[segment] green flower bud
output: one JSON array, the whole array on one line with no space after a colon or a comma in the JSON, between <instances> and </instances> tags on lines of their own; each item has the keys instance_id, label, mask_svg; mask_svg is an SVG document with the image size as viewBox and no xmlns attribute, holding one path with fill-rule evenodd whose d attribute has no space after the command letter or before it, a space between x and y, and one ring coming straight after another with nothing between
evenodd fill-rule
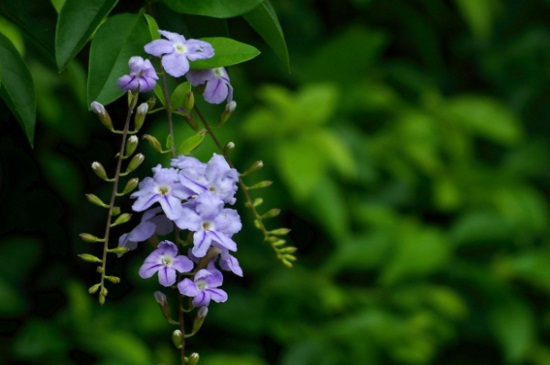
<instances>
[{"instance_id":1,"label":"green flower bud","mask_svg":"<svg viewBox=\"0 0 550 365\"><path fill-rule=\"evenodd\" d=\"M100 163L96 161L91 164L92 169L99 178L105 181L109 181L109 178L108 178L105 170L101 163Z\"/></svg>"},{"instance_id":2,"label":"green flower bud","mask_svg":"<svg viewBox=\"0 0 550 365\"><path fill-rule=\"evenodd\" d=\"M134 135L133 135L128 138L128 139L125 150L125 157L128 157L133 154L137 147L139 142L139 139Z\"/></svg>"},{"instance_id":3,"label":"green flower bud","mask_svg":"<svg viewBox=\"0 0 550 365\"><path fill-rule=\"evenodd\" d=\"M193 109L195 101L194 98L194 93L191 91L189 91L186 95L185 101L184 104L184 112L187 113L188 113Z\"/></svg>"},{"instance_id":4,"label":"green flower bud","mask_svg":"<svg viewBox=\"0 0 550 365\"><path fill-rule=\"evenodd\" d=\"M272 209L262 215L262 218L267 219L267 218L271 218L275 217L279 215L281 211L280 209L275 208L273 209Z\"/></svg>"},{"instance_id":5,"label":"green flower bud","mask_svg":"<svg viewBox=\"0 0 550 365\"><path fill-rule=\"evenodd\" d=\"M192 333L196 333L201 327L208 313L208 307L200 307L197 312L197 314L194 319L192 329Z\"/></svg>"},{"instance_id":6,"label":"green flower bud","mask_svg":"<svg viewBox=\"0 0 550 365\"><path fill-rule=\"evenodd\" d=\"M79 235L83 241L88 242L104 242L104 239L98 238L98 237L88 233L82 233Z\"/></svg>"},{"instance_id":7,"label":"green flower bud","mask_svg":"<svg viewBox=\"0 0 550 365\"><path fill-rule=\"evenodd\" d=\"M259 160L250 165L246 171L245 169L245 172L241 174L241 176L245 176L251 173L259 170L264 166L262 161L260 160Z\"/></svg>"},{"instance_id":8,"label":"green flower bud","mask_svg":"<svg viewBox=\"0 0 550 365\"><path fill-rule=\"evenodd\" d=\"M190 365L197 365L199 361L200 358L198 353L193 353L189 356L187 364Z\"/></svg>"},{"instance_id":9,"label":"green flower bud","mask_svg":"<svg viewBox=\"0 0 550 365\"><path fill-rule=\"evenodd\" d=\"M237 104L235 101L231 101L230 103L226 104L226 106L221 116L219 121L218 126L220 126L224 125L233 113L235 111Z\"/></svg>"},{"instance_id":10,"label":"green flower bud","mask_svg":"<svg viewBox=\"0 0 550 365\"><path fill-rule=\"evenodd\" d=\"M148 103L143 103L138 106L136 115L134 121L135 130L140 130L143 125L146 116L149 109L149 107Z\"/></svg>"},{"instance_id":11,"label":"green flower bud","mask_svg":"<svg viewBox=\"0 0 550 365\"><path fill-rule=\"evenodd\" d=\"M92 286L88 289L88 292L91 294L95 294L98 290L101 285L99 282L98 284L96 284Z\"/></svg>"},{"instance_id":12,"label":"green flower bud","mask_svg":"<svg viewBox=\"0 0 550 365\"><path fill-rule=\"evenodd\" d=\"M235 148L235 143L231 141L227 143L225 147L223 153L224 151L224 155L226 154Z\"/></svg>"},{"instance_id":13,"label":"green flower bud","mask_svg":"<svg viewBox=\"0 0 550 365\"><path fill-rule=\"evenodd\" d=\"M103 202L100 198L93 194L86 194L86 197L89 202L95 205L97 205L101 207L108 207L108 205Z\"/></svg>"},{"instance_id":14,"label":"green flower bud","mask_svg":"<svg viewBox=\"0 0 550 365\"><path fill-rule=\"evenodd\" d=\"M113 276L105 276L105 279L109 280L111 282L116 284L120 283L121 279L119 277Z\"/></svg>"},{"instance_id":15,"label":"green flower bud","mask_svg":"<svg viewBox=\"0 0 550 365\"><path fill-rule=\"evenodd\" d=\"M184 340L182 332L178 329L177 329L173 331L172 336L172 340L174 345L177 349L181 349L183 346L183 340Z\"/></svg>"},{"instance_id":16,"label":"green flower bud","mask_svg":"<svg viewBox=\"0 0 550 365\"><path fill-rule=\"evenodd\" d=\"M158 139L153 136L146 134L142 136L145 139L149 142L152 148L158 152L162 152L162 147Z\"/></svg>"},{"instance_id":17,"label":"green flower bud","mask_svg":"<svg viewBox=\"0 0 550 365\"><path fill-rule=\"evenodd\" d=\"M128 222L131 218L132 215L127 213L124 213L117 217L117 218L110 226L112 227Z\"/></svg>"},{"instance_id":18,"label":"green flower bud","mask_svg":"<svg viewBox=\"0 0 550 365\"><path fill-rule=\"evenodd\" d=\"M101 263L102 261L101 259L93 255L84 253L85 254L78 254L77 256L83 260L87 262L97 263Z\"/></svg>"},{"instance_id":19,"label":"green flower bud","mask_svg":"<svg viewBox=\"0 0 550 365\"><path fill-rule=\"evenodd\" d=\"M275 235L281 236L286 235L291 231L291 230L287 228L278 228L280 229L276 229L269 231L270 234Z\"/></svg>"},{"instance_id":20,"label":"green flower bud","mask_svg":"<svg viewBox=\"0 0 550 365\"><path fill-rule=\"evenodd\" d=\"M137 178L131 178L126 184L122 192L122 193L117 194L118 196L122 196L127 194L134 190L137 186L139 182L139 179Z\"/></svg>"},{"instance_id":21,"label":"green flower bud","mask_svg":"<svg viewBox=\"0 0 550 365\"><path fill-rule=\"evenodd\" d=\"M91 110L96 114L97 114L100 120L104 126L108 129L112 131L114 129L112 123L111 119L109 115L104 106L100 103L96 101L95 101L91 103Z\"/></svg>"},{"instance_id":22,"label":"green flower bud","mask_svg":"<svg viewBox=\"0 0 550 365\"><path fill-rule=\"evenodd\" d=\"M249 187L246 188L249 190L263 188L268 187L272 185L272 181L268 181L266 180L255 184Z\"/></svg>"},{"instance_id":23,"label":"green flower bud","mask_svg":"<svg viewBox=\"0 0 550 365\"><path fill-rule=\"evenodd\" d=\"M139 167L144 160L144 158L145 158L143 154L139 153L134 156L128 165L127 168L125 172L125 174L127 174L133 171L138 167Z\"/></svg>"},{"instance_id":24,"label":"green flower bud","mask_svg":"<svg viewBox=\"0 0 550 365\"><path fill-rule=\"evenodd\" d=\"M107 250L107 252L112 253L119 255L121 255L126 253L130 250L127 247L123 246L117 246L119 247L112 248Z\"/></svg>"}]
</instances>

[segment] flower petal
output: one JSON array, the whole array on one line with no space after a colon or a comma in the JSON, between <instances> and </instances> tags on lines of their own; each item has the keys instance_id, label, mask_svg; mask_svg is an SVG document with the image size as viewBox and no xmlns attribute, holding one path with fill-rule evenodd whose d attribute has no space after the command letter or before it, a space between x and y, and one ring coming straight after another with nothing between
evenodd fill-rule
<instances>
[{"instance_id":1,"label":"flower petal","mask_svg":"<svg viewBox=\"0 0 550 365\"><path fill-rule=\"evenodd\" d=\"M172 285L176 282L176 271L172 268L165 266L164 266L158 271L158 275L159 283L164 286L168 287Z\"/></svg>"},{"instance_id":2,"label":"flower petal","mask_svg":"<svg viewBox=\"0 0 550 365\"><path fill-rule=\"evenodd\" d=\"M184 75L188 72L189 68L189 62L185 55L176 52L169 54L165 55L162 59L162 65L168 74L174 77L180 77Z\"/></svg>"},{"instance_id":3,"label":"flower petal","mask_svg":"<svg viewBox=\"0 0 550 365\"><path fill-rule=\"evenodd\" d=\"M173 45L170 41L162 39L158 39L146 44L144 47L145 52L154 56L160 57L161 56L165 54L168 54L174 51Z\"/></svg>"},{"instance_id":4,"label":"flower petal","mask_svg":"<svg viewBox=\"0 0 550 365\"><path fill-rule=\"evenodd\" d=\"M196 285L193 281L187 278L186 278L179 282L177 286L180 293L185 296L194 297L199 294L199 290Z\"/></svg>"},{"instance_id":5,"label":"flower petal","mask_svg":"<svg viewBox=\"0 0 550 365\"><path fill-rule=\"evenodd\" d=\"M176 257L175 257L172 263L172 267L176 270L181 273L190 272L193 268L193 263L188 257L181 255Z\"/></svg>"},{"instance_id":6,"label":"flower petal","mask_svg":"<svg viewBox=\"0 0 550 365\"><path fill-rule=\"evenodd\" d=\"M220 289L207 289L206 291L210 296L211 300L212 300L218 303L224 302L228 299L228 295L227 294L224 290Z\"/></svg>"}]
</instances>

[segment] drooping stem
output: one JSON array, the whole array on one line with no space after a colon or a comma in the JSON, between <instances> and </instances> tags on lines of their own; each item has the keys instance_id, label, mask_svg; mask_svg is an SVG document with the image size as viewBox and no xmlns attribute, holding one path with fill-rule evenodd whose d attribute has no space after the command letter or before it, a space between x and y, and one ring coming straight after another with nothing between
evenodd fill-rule
<instances>
[{"instance_id":1,"label":"drooping stem","mask_svg":"<svg viewBox=\"0 0 550 365\"><path fill-rule=\"evenodd\" d=\"M132 113L135 107L138 95L136 92L135 94L131 94L130 103L124 126L122 132L122 139L120 149L117 158L117 163L113 180L113 186L109 204L105 231L104 238L104 242L101 271L101 276L99 298L101 305L104 302L107 291L105 287L106 268L107 256L109 248L110 232L112 221L113 213L115 206L115 202L117 195L122 166L122 161L124 158L124 154L126 147L127 138L129 134L129 127Z\"/></svg>"},{"instance_id":2,"label":"drooping stem","mask_svg":"<svg viewBox=\"0 0 550 365\"><path fill-rule=\"evenodd\" d=\"M166 73L161 66L162 80L162 87L167 115L168 126L171 143L170 149L172 158L175 158L177 154L175 144L175 136L173 120L173 112L171 104L170 95L168 88ZM178 307L179 313L179 325L182 336L181 343L180 353L181 365L186 365L185 356L185 333L184 311L183 304L184 296L177 292L179 303ZM175 242L179 242L180 229L175 225Z\"/></svg>"}]
</instances>

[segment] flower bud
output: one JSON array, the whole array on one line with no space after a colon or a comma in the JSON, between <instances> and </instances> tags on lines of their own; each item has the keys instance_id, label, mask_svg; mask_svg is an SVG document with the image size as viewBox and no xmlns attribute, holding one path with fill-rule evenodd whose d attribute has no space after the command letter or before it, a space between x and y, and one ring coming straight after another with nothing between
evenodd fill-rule
<instances>
[{"instance_id":1,"label":"flower bud","mask_svg":"<svg viewBox=\"0 0 550 365\"><path fill-rule=\"evenodd\" d=\"M199 361L200 358L198 353L193 353L189 356L187 364L190 365L197 365Z\"/></svg>"},{"instance_id":2,"label":"flower bud","mask_svg":"<svg viewBox=\"0 0 550 365\"><path fill-rule=\"evenodd\" d=\"M170 306L167 300L167 298L165 294L159 291L155 291L154 295L155 299L159 305L160 308L162 313L165 318L165 319L170 320L171 318L171 311Z\"/></svg>"},{"instance_id":3,"label":"flower bud","mask_svg":"<svg viewBox=\"0 0 550 365\"><path fill-rule=\"evenodd\" d=\"M177 349L181 349L183 346L183 336L182 332L178 329L177 329L173 331L172 336L172 340L174 345Z\"/></svg>"},{"instance_id":4,"label":"flower bud","mask_svg":"<svg viewBox=\"0 0 550 365\"><path fill-rule=\"evenodd\" d=\"M184 112L187 113L188 113L193 109L195 101L194 98L194 94L192 91L188 91L190 92L187 92L184 104Z\"/></svg>"},{"instance_id":5,"label":"flower bud","mask_svg":"<svg viewBox=\"0 0 550 365\"><path fill-rule=\"evenodd\" d=\"M121 255L127 253L129 250L129 248L125 246L117 246L119 247L112 248L107 250L107 252L112 253L119 255Z\"/></svg>"},{"instance_id":6,"label":"flower bud","mask_svg":"<svg viewBox=\"0 0 550 365\"><path fill-rule=\"evenodd\" d=\"M287 228L278 228L280 229L275 229L268 232L273 235L283 236L288 234L291 230Z\"/></svg>"},{"instance_id":7,"label":"flower bud","mask_svg":"<svg viewBox=\"0 0 550 365\"><path fill-rule=\"evenodd\" d=\"M95 294L98 290L101 285L99 282L98 284L96 284L92 286L88 289L88 292L91 294Z\"/></svg>"},{"instance_id":8,"label":"flower bud","mask_svg":"<svg viewBox=\"0 0 550 365\"><path fill-rule=\"evenodd\" d=\"M266 219L268 218L272 218L277 216L280 214L281 210L276 208L272 208L274 209L271 209L262 215L262 218Z\"/></svg>"},{"instance_id":9,"label":"flower bud","mask_svg":"<svg viewBox=\"0 0 550 365\"><path fill-rule=\"evenodd\" d=\"M242 173L241 176L245 176L251 173L259 170L264 166L262 161L260 159L249 166L249 168Z\"/></svg>"},{"instance_id":10,"label":"flower bud","mask_svg":"<svg viewBox=\"0 0 550 365\"><path fill-rule=\"evenodd\" d=\"M237 105L236 101L232 101L227 104L226 105L224 111L223 111L219 121L218 126L221 126L227 122L227 121L235 110Z\"/></svg>"},{"instance_id":11,"label":"flower bud","mask_svg":"<svg viewBox=\"0 0 550 365\"><path fill-rule=\"evenodd\" d=\"M227 143L225 147L223 153L224 151L224 155L226 154L235 148L235 143L231 141Z\"/></svg>"},{"instance_id":12,"label":"flower bud","mask_svg":"<svg viewBox=\"0 0 550 365\"><path fill-rule=\"evenodd\" d=\"M140 153L134 156L128 165L127 170L126 168L125 174L127 174L133 171L138 167L139 167L144 160L144 155Z\"/></svg>"},{"instance_id":13,"label":"flower bud","mask_svg":"<svg viewBox=\"0 0 550 365\"><path fill-rule=\"evenodd\" d=\"M143 125L146 116L149 109L149 107L148 103L143 103L138 106L136 115L134 121L135 130L139 130Z\"/></svg>"},{"instance_id":14,"label":"flower bud","mask_svg":"<svg viewBox=\"0 0 550 365\"><path fill-rule=\"evenodd\" d=\"M93 194L86 194L86 197L89 202L95 205L97 205L101 207L108 207L108 205L103 202L100 198Z\"/></svg>"},{"instance_id":15,"label":"flower bud","mask_svg":"<svg viewBox=\"0 0 550 365\"><path fill-rule=\"evenodd\" d=\"M92 169L99 178L106 181L109 181L109 179L105 170L101 163L100 163L96 161L91 164Z\"/></svg>"},{"instance_id":16,"label":"flower bud","mask_svg":"<svg viewBox=\"0 0 550 365\"><path fill-rule=\"evenodd\" d=\"M103 242L104 240L105 239L101 239L91 234L87 233L82 233L79 235L81 238L81 239L87 242Z\"/></svg>"},{"instance_id":17,"label":"flower bud","mask_svg":"<svg viewBox=\"0 0 550 365\"><path fill-rule=\"evenodd\" d=\"M119 277L115 276L105 276L105 280L106 279L115 284L116 284L120 283L121 279Z\"/></svg>"},{"instance_id":18,"label":"flower bud","mask_svg":"<svg viewBox=\"0 0 550 365\"><path fill-rule=\"evenodd\" d=\"M192 329L192 333L196 333L201 327L208 313L208 307L204 306L198 309L197 314L194 319Z\"/></svg>"},{"instance_id":19,"label":"flower bud","mask_svg":"<svg viewBox=\"0 0 550 365\"><path fill-rule=\"evenodd\" d=\"M102 261L101 259L93 255L84 253L85 254L78 254L77 256L83 260L87 262L97 263L101 263Z\"/></svg>"},{"instance_id":20,"label":"flower bud","mask_svg":"<svg viewBox=\"0 0 550 365\"><path fill-rule=\"evenodd\" d=\"M128 138L125 150L125 157L128 157L133 154L137 147L139 142L139 139L134 135L133 135Z\"/></svg>"},{"instance_id":21,"label":"flower bud","mask_svg":"<svg viewBox=\"0 0 550 365\"><path fill-rule=\"evenodd\" d=\"M253 185L249 187L246 188L249 190L262 188L269 187L271 184L272 186L272 181L269 181L265 180L267 181L262 181Z\"/></svg>"},{"instance_id":22,"label":"flower bud","mask_svg":"<svg viewBox=\"0 0 550 365\"><path fill-rule=\"evenodd\" d=\"M110 227L112 227L128 222L131 218L132 215L128 213L124 213L117 217L118 218L114 221L116 222L111 223Z\"/></svg>"},{"instance_id":23,"label":"flower bud","mask_svg":"<svg viewBox=\"0 0 550 365\"><path fill-rule=\"evenodd\" d=\"M162 152L162 147L158 139L153 136L146 134L142 136L144 137L143 138L147 140L150 144L153 149L158 152Z\"/></svg>"},{"instance_id":24,"label":"flower bud","mask_svg":"<svg viewBox=\"0 0 550 365\"><path fill-rule=\"evenodd\" d=\"M114 129L112 123L111 119L109 115L104 106L100 103L96 101L95 101L91 103L91 110L96 114L97 114L100 120L104 126L108 129L112 131Z\"/></svg>"},{"instance_id":25,"label":"flower bud","mask_svg":"<svg viewBox=\"0 0 550 365\"><path fill-rule=\"evenodd\" d=\"M148 102L146 102L148 106L148 110L152 110L155 107L156 103L156 99L155 97L151 97L146 101Z\"/></svg>"},{"instance_id":26,"label":"flower bud","mask_svg":"<svg viewBox=\"0 0 550 365\"><path fill-rule=\"evenodd\" d=\"M137 178L133 178L129 180L128 180L122 192L116 195L121 196L122 196L127 194L134 190L137 186L139 182L139 179Z\"/></svg>"}]
</instances>

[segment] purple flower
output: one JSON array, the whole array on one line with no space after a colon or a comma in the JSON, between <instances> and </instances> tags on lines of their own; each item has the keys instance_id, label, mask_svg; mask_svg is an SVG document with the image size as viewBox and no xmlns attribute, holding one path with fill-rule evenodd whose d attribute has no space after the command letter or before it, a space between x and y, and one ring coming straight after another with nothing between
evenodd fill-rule
<instances>
[{"instance_id":1,"label":"purple flower","mask_svg":"<svg viewBox=\"0 0 550 365\"><path fill-rule=\"evenodd\" d=\"M139 275L144 279L152 277L156 273L158 272L159 283L164 286L172 286L176 281L176 271L181 273L190 272L193 268L193 262L187 257L182 255L178 255L178 250L174 243L167 241L161 241L156 250L149 255L139 270Z\"/></svg>"},{"instance_id":2,"label":"purple flower","mask_svg":"<svg viewBox=\"0 0 550 365\"><path fill-rule=\"evenodd\" d=\"M239 175L235 169L230 167L226 160L221 155L215 154L206 165L191 157L182 156L172 160L172 165L180 168L179 176L181 184L198 195L206 191L209 191L225 203L235 204L235 194L237 190L237 183Z\"/></svg>"},{"instance_id":3,"label":"purple flower","mask_svg":"<svg viewBox=\"0 0 550 365\"><path fill-rule=\"evenodd\" d=\"M229 103L233 100L233 88L230 83L230 79L224 67L219 67L219 68L200 70L190 70L186 75L186 77L191 84L191 85L195 86L205 83L207 83L203 93L203 96L206 101L213 104L219 104L225 100Z\"/></svg>"},{"instance_id":4,"label":"purple flower","mask_svg":"<svg viewBox=\"0 0 550 365\"><path fill-rule=\"evenodd\" d=\"M223 276L221 272L215 269L211 270L202 269L197 272L193 281L186 278L177 284L179 292L183 295L194 298L192 303L196 307L204 307L208 306L211 300L212 300L218 303L226 301L228 297L226 292L221 289L216 289L223 283Z\"/></svg>"},{"instance_id":5,"label":"purple flower","mask_svg":"<svg viewBox=\"0 0 550 365\"><path fill-rule=\"evenodd\" d=\"M137 247L137 243L142 242L150 238L154 234L164 235L173 231L173 222L168 219L164 214L159 214L162 210L161 206L146 211L143 215L140 223L131 231L120 236L118 246L124 246L131 250L135 249Z\"/></svg>"},{"instance_id":6,"label":"purple flower","mask_svg":"<svg viewBox=\"0 0 550 365\"><path fill-rule=\"evenodd\" d=\"M153 66L149 60L145 60L141 57L135 56L130 58L129 62L130 74L120 77L117 82L119 88L125 91L132 90L139 90L139 92L146 92L151 90L155 87L158 77Z\"/></svg>"},{"instance_id":7,"label":"purple flower","mask_svg":"<svg viewBox=\"0 0 550 365\"><path fill-rule=\"evenodd\" d=\"M190 68L189 61L193 61L197 60L210 58L214 56L214 48L208 43L203 41L191 39L187 40L181 35L167 31L159 30L159 34L168 39L157 39L145 45L145 52L158 57L162 57L162 65L168 74L174 77L180 77L186 74Z\"/></svg>"},{"instance_id":8,"label":"purple flower","mask_svg":"<svg viewBox=\"0 0 550 365\"><path fill-rule=\"evenodd\" d=\"M154 177L146 177L139 185L139 190L130 195L133 198L137 198L132 207L133 211L144 211L157 202L160 204L164 212L169 219L173 220L180 217L183 209L181 205L181 201L188 198L191 193L180 184L178 174L175 169L167 168L162 168L160 164L153 168L154 173Z\"/></svg>"},{"instance_id":9,"label":"purple flower","mask_svg":"<svg viewBox=\"0 0 550 365\"><path fill-rule=\"evenodd\" d=\"M223 209L223 201L208 191L201 194L194 199L194 209L186 205L183 209L181 216L175 220L175 224L180 228L189 230L194 232L193 239L194 246L191 252L197 257L204 257L211 245L233 251L237 251L237 245L230 237L239 231L242 227L239 215L234 209Z\"/></svg>"}]
</instances>

